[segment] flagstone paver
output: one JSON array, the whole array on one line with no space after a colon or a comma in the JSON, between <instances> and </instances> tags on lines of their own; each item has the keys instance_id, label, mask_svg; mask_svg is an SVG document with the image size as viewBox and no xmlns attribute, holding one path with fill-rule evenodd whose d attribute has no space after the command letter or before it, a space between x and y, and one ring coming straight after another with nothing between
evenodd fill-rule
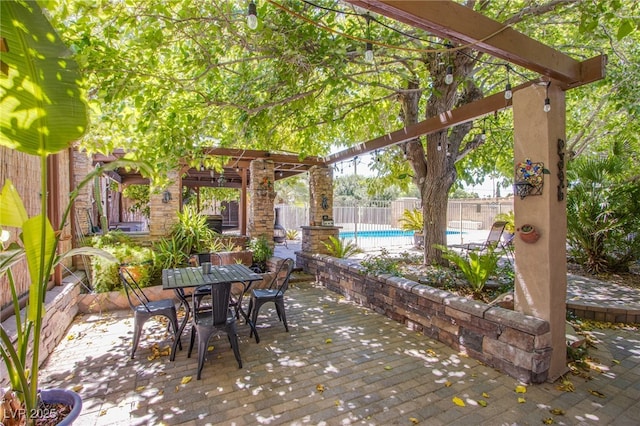
<instances>
[{"instance_id":1,"label":"flagstone paver","mask_svg":"<svg viewBox=\"0 0 640 426\"><path fill-rule=\"evenodd\" d=\"M338 295L309 283L296 283L287 294L287 312L291 332L286 333L274 310L264 307L259 318L260 344L249 338L249 328L241 322L239 328L243 369L238 368L226 338L213 339L201 381L195 379L196 354L187 359L189 326L183 335L183 348L172 363L166 355L153 357L153 347L163 350L172 343L165 325L159 321L148 321L135 360L129 358L133 326L130 312L124 311L78 317L44 367L43 387L76 388L83 398L83 412L76 425L196 425L293 424L336 425L355 424L378 425L398 424L459 425L540 425L545 418L553 418L556 424L578 425L613 424L617 425L636 424L640 416L640 337L634 329L593 330L599 341L591 352L600 361L602 372L590 371L591 381L575 376L566 376L575 386L575 392L559 391L555 382L527 386L525 394L516 394L517 381L428 337L413 332L385 317L346 301ZM550 408L563 409L565 415L551 415ZM453 403L454 396L465 402L464 408ZM590 390L602 393L604 397L595 396ZM486 401L487 407L480 406L479 400Z\"/></svg>"}]
</instances>

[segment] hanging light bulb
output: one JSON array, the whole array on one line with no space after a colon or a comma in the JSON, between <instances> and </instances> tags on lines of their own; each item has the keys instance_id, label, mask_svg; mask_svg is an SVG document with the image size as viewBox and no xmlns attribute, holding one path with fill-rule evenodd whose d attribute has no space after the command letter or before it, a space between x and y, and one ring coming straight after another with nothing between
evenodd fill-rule
<instances>
[{"instance_id":1,"label":"hanging light bulb","mask_svg":"<svg viewBox=\"0 0 640 426\"><path fill-rule=\"evenodd\" d=\"M446 75L444 80L447 85L449 85L453 83L453 67L450 65L448 65L446 71Z\"/></svg>"},{"instance_id":2,"label":"hanging light bulb","mask_svg":"<svg viewBox=\"0 0 640 426\"><path fill-rule=\"evenodd\" d=\"M483 141L485 141L487 138L486 132L484 128L483 128L482 132L480 136L480 139Z\"/></svg>"},{"instance_id":3,"label":"hanging light bulb","mask_svg":"<svg viewBox=\"0 0 640 426\"><path fill-rule=\"evenodd\" d=\"M548 81L546 85L546 97L544 103L543 111L546 113L548 113L551 109L549 95L549 88L551 84L551 81Z\"/></svg>"},{"instance_id":4,"label":"hanging light bulb","mask_svg":"<svg viewBox=\"0 0 640 426\"><path fill-rule=\"evenodd\" d=\"M442 148L441 142L438 142L437 149L439 152L440 150L441 152Z\"/></svg>"},{"instance_id":5,"label":"hanging light bulb","mask_svg":"<svg viewBox=\"0 0 640 426\"><path fill-rule=\"evenodd\" d=\"M370 63L374 61L374 56L372 44L371 42L367 42L366 45L365 56L365 60Z\"/></svg>"},{"instance_id":6,"label":"hanging light bulb","mask_svg":"<svg viewBox=\"0 0 640 426\"><path fill-rule=\"evenodd\" d=\"M257 12L257 8L255 2L252 0L249 4L248 8L247 19L247 25L251 30L255 30L256 29L258 25Z\"/></svg>"},{"instance_id":7,"label":"hanging light bulb","mask_svg":"<svg viewBox=\"0 0 640 426\"><path fill-rule=\"evenodd\" d=\"M507 83L505 87L504 98L507 100L511 99L513 95L512 90L510 83Z\"/></svg>"}]
</instances>

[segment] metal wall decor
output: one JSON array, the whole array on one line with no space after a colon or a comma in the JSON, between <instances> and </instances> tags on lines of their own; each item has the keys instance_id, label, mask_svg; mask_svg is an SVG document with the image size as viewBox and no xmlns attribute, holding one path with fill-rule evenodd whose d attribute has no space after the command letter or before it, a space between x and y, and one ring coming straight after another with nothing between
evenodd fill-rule
<instances>
[{"instance_id":1,"label":"metal wall decor","mask_svg":"<svg viewBox=\"0 0 640 426\"><path fill-rule=\"evenodd\" d=\"M564 159L565 153L564 154L565 142L563 139L557 139L557 151L559 159L558 164L558 172L557 174L559 181L557 188L557 195L558 201L563 201L565 196L564 192L565 184L565 175L564 171L565 165Z\"/></svg>"},{"instance_id":2,"label":"metal wall decor","mask_svg":"<svg viewBox=\"0 0 640 426\"><path fill-rule=\"evenodd\" d=\"M543 174L548 173L542 162L532 162L529 158L524 161L516 164L515 174L514 193L522 199L530 195L541 195L542 193L544 179L543 178Z\"/></svg>"}]
</instances>

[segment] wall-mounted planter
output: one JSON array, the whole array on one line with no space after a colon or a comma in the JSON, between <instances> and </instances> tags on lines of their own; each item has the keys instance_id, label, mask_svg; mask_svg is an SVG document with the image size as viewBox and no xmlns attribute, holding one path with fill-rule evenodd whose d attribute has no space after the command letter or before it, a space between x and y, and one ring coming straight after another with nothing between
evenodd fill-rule
<instances>
[{"instance_id":1,"label":"wall-mounted planter","mask_svg":"<svg viewBox=\"0 0 640 426\"><path fill-rule=\"evenodd\" d=\"M527 243L535 243L540 237L540 235L533 225L526 224L516 230L521 240Z\"/></svg>"}]
</instances>

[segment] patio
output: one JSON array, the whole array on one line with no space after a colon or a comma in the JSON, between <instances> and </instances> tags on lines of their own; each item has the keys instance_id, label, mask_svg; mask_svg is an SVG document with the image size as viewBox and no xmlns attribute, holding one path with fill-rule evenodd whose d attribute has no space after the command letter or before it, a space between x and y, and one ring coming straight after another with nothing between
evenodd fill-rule
<instances>
[{"instance_id":1,"label":"patio","mask_svg":"<svg viewBox=\"0 0 640 426\"><path fill-rule=\"evenodd\" d=\"M249 339L249 329L242 322L239 327L243 369L239 370L226 339L212 340L213 350L199 382L195 379L196 358L187 359L185 350L178 353L175 362L170 362L168 355L153 356L154 342L161 351L172 343L163 325L155 321L148 322L135 361L128 357L132 336L132 319L129 310L78 317L45 365L42 385L46 387L81 388L84 404L78 425L184 424L400 424L541 424L543 419L553 418L557 424L634 424L640 413L640 346L636 331L618 329L596 330L592 334L601 342L590 353L600 361L601 373L591 370L592 380L570 376L576 391L568 392L556 389L559 383L528 386L524 394L516 393L517 381L472 359L463 357L442 343L408 330L402 325L347 301L336 294L306 281L297 281L287 294L287 312L291 333L285 332L272 309L263 309L258 325L261 330L261 344ZM551 415L549 409L562 409L565 415ZM455 396L464 402L464 407L454 404ZM479 400L486 400L486 408L480 405ZM189 342L185 332L182 344Z\"/></svg>"}]
</instances>

